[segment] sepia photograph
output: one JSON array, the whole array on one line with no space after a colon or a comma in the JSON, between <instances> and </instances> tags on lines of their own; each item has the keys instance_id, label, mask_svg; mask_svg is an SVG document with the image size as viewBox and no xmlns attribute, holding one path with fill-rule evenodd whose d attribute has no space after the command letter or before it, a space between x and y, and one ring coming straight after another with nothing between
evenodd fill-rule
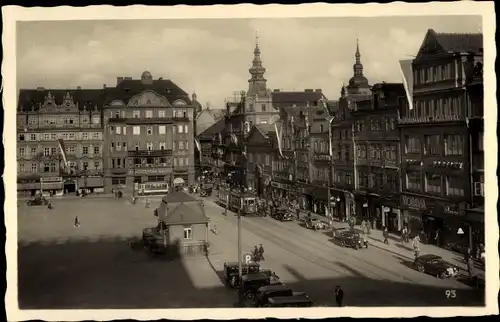
<instances>
[{"instance_id":1,"label":"sepia photograph","mask_svg":"<svg viewBox=\"0 0 500 322\"><path fill-rule=\"evenodd\" d=\"M248 12L236 14L229 6L189 7L114 7L5 9L3 45L11 44L2 67L5 83L5 173L8 280L7 303L14 319L50 319L46 312L93 312L92 319L104 320L133 315L98 315L109 310L136 310L145 319L179 316L181 309L227 309L227 317L242 318L253 312L259 316L312 316L317 309L330 316L379 316L368 310L394 309L384 316L402 317L406 314L449 316L498 312L498 225L495 208L498 192L495 179L496 129L494 15L492 3L460 3L408 5L300 5L289 7L248 5ZM167 315L147 315L150 309L173 310ZM70 320L84 320L76 313Z\"/></svg>"}]
</instances>

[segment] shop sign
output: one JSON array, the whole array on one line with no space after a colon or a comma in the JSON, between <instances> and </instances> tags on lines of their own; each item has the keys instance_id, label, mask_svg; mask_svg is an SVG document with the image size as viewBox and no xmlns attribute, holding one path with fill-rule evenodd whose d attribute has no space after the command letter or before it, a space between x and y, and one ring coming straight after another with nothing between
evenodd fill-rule
<instances>
[{"instance_id":1,"label":"shop sign","mask_svg":"<svg viewBox=\"0 0 500 322\"><path fill-rule=\"evenodd\" d=\"M458 206L454 205L446 205L443 207L444 213L452 215L458 215L459 213L459 211Z\"/></svg>"},{"instance_id":2,"label":"shop sign","mask_svg":"<svg viewBox=\"0 0 500 322\"><path fill-rule=\"evenodd\" d=\"M62 181L62 177L43 177L45 178L40 178L40 182L44 183L47 182L60 182Z\"/></svg>"},{"instance_id":3,"label":"shop sign","mask_svg":"<svg viewBox=\"0 0 500 322\"><path fill-rule=\"evenodd\" d=\"M133 175L152 174L164 174L169 173L168 168L155 168L153 169L141 169L129 170L129 175Z\"/></svg>"},{"instance_id":4,"label":"shop sign","mask_svg":"<svg viewBox=\"0 0 500 322\"><path fill-rule=\"evenodd\" d=\"M410 196L402 195L402 204L407 207L410 208L420 210L426 209L426 203L425 199L412 196Z\"/></svg>"}]
</instances>

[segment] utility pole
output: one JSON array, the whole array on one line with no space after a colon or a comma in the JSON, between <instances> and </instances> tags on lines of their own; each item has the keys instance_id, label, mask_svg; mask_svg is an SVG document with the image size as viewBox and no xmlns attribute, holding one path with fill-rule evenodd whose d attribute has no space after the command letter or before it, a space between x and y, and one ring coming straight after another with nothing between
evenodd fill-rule
<instances>
[{"instance_id":1,"label":"utility pole","mask_svg":"<svg viewBox=\"0 0 500 322\"><path fill-rule=\"evenodd\" d=\"M244 196L246 181L246 170L247 164L246 147L243 141L244 136L243 132L245 113L245 93L243 90L241 93L241 99L240 101L241 107L240 111L241 115L240 133L239 137L240 139L240 143L246 151L242 153L240 180L239 185L240 183L241 196ZM240 205L238 212L237 220L238 226L238 265L239 287L238 295L240 304L243 304L244 299L243 296L242 266L242 238L241 219L242 205ZM241 202L244 199L240 199Z\"/></svg>"}]
</instances>

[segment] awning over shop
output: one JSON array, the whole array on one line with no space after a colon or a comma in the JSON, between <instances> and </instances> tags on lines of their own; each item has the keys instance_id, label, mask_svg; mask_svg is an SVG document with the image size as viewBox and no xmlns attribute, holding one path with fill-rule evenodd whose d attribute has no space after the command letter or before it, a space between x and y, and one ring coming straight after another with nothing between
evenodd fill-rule
<instances>
[{"instance_id":1,"label":"awning over shop","mask_svg":"<svg viewBox=\"0 0 500 322\"><path fill-rule=\"evenodd\" d=\"M40 183L38 182L34 182L30 183L18 183L17 186L17 190L39 190L40 188Z\"/></svg>"},{"instance_id":2,"label":"awning over shop","mask_svg":"<svg viewBox=\"0 0 500 322\"><path fill-rule=\"evenodd\" d=\"M86 185L85 183L85 179L83 178L79 178L78 181L78 187L80 188L84 188L85 186L88 188L99 188L104 186L104 179L101 177L90 177L86 179Z\"/></svg>"},{"instance_id":3,"label":"awning over shop","mask_svg":"<svg viewBox=\"0 0 500 322\"><path fill-rule=\"evenodd\" d=\"M41 190L59 190L63 189L63 182L49 182L45 183L41 183Z\"/></svg>"},{"instance_id":4,"label":"awning over shop","mask_svg":"<svg viewBox=\"0 0 500 322\"><path fill-rule=\"evenodd\" d=\"M176 177L173 182L174 184L179 185L186 183L184 182L186 181L182 178L178 177Z\"/></svg>"}]
</instances>

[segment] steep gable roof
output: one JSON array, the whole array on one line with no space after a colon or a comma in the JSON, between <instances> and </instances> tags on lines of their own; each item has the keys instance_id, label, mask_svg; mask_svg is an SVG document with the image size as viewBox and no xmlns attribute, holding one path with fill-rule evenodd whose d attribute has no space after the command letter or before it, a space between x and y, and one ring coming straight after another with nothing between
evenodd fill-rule
<instances>
[{"instance_id":1,"label":"steep gable roof","mask_svg":"<svg viewBox=\"0 0 500 322\"><path fill-rule=\"evenodd\" d=\"M269 136L269 133L275 132L275 128L274 124L258 124L254 127L266 138L270 137Z\"/></svg>"},{"instance_id":2,"label":"steep gable roof","mask_svg":"<svg viewBox=\"0 0 500 322\"><path fill-rule=\"evenodd\" d=\"M161 203L158 209L158 214L163 221L168 225L200 224L208 222L208 218L205 214L203 207L198 201L190 201L192 202L168 203Z\"/></svg>"},{"instance_id":3,"label":"steep gable roof","mask_svg":"<svg viewBox=\"0 0 500 322\"><path fill-rule=\"evenodd\" d=\"M33 109L38 110L39 104L43 104L46 98L49 94L53 97L56 104L59 105L63 102L65 96L68 92L72 97L73 101L78 104L79 109L82 111L85 105L89 109L94 109L96 105L101 110L103 98L103 89L49 89L41 88L39 89L20 89L19 93L18 106L18 111L28 111Z\"/></svg>"},{"instance_id":4,"label":"steep gable roof","mask_svg":"<svg viewBox=\"0 0 500 322\"><path fill-rule=\"evenodd\" d=\"M226 111L222 109L210 109L207 111L211 114L215 121L217 121L223 118L224 118Z\"/></svg>"},{"instance_id":5,"label":"steep gable roof","mask_svg":"<svg viewBox=\"0 0 500 322\"><path fill-rule=\"evenodd\" d=\"M474 34L470 33L469 34L449 33L436 33L436 38L439 43L446 51L451 52L473 52L478 53L483 47L483 35L479 33Z\"/></svg>"},{"instance_id":6,"label":"steep gable roof","mask_svg":"<svg viewBox=\"0 0 500 322\"><path fill-rule=\"evenodd\" d=\"M168 203L187 202L195 201L197 200L193 197L181 191L176 191L169 193L162 198L162 203Z\"/></svg>"},{"instance_id":7,"label":"steep gable roof","mask_svg":"<svg viewBox=\"0 0 500 322\"><path fill-rule=\"evenodd\" d=\"M197 135L198 138L203 139L212 139L213 137L216 133L220 133L224 130L225 126L225 119L221 118Z\"/></svg>"},{"instance_id":8,"label":"steep gable roof","mask_svg":"<svg viewBox=\"0 0 500 322\"><path fill-rule=\"evenodd\" d=\"M287 106L291 106L294 104L298 106L301 105L307 105L308 102L310 106L313 106L316 101L324 97L322 92L309 91L297 92L288 91L290 92L271 92L273 106L277 108Z\"/></svg>"}]
</instances>

